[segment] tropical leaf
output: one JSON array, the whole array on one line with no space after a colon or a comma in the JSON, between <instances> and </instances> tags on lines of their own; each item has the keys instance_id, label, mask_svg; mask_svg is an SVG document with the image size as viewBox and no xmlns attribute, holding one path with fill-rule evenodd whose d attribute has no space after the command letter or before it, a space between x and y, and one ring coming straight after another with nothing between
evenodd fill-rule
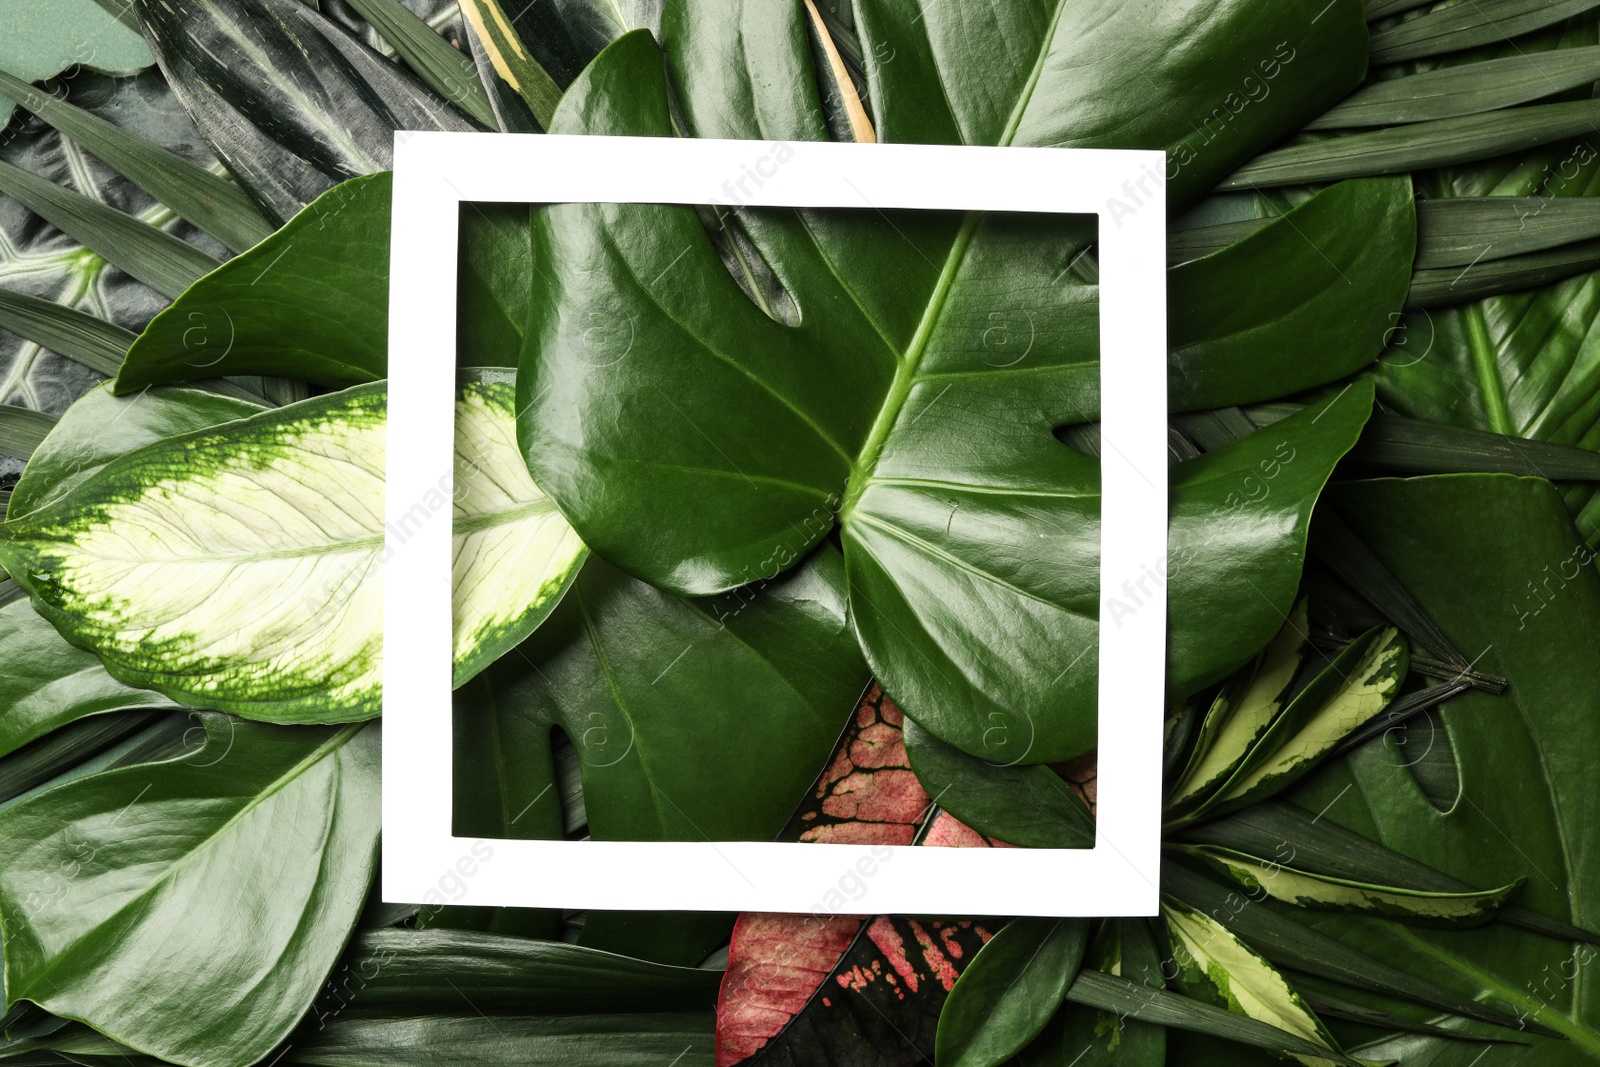
<instances>
[{"instance_id":1,"label":"tropical leaf","mask_svg":"<svg viewBox=\"0 0 1600 1067\"><path fill-rule=\"evenodd\" d=\"M135 335L109 322L53 302L0 288L0 327L10 330L25 340L51 349L94 371L108 375L116 373Z\"/></svg>"},{"instance_id":2,"label":"tropical leaf","mask_svg":"<svg viewBox=\"0 0 1600 1067\"><path fill-rule=\"evenodd\" d=\"M937 1067L995 1067L1008 1061L1045 1028L1077 974L1089 943L1089 922L1082 919L1014 919L985 944L956 981L940 1016L936 1044Z\"/></svg>"},{"instance_id":3,"label":"tropical leaf","mask_svg":"<svg viewBox=\"0 0 1600 1067\"><path fill-rule=\"evenodd\" d=\"M551 733L558 726L576 749L588 835L601 840L771 840L783 829L797 798L815 781L868 678L844 615L842 564L836 551L824 548L805 566L779 580L721 598L688 601L652 588L591 557L571 591L536 634L457 693L458 738L471 742L458 750L456 817L463 832L529 837L560 832ZM732 918L714 913L664 914L590 913L580 943L660 961L694 965L726 940ZM510 797L531 794L534 802L512 807Z\"/></svg>"},{"instance_id":4,"label":"tropical leaf","mask_svg":"<svg viewBox=\"0 0 1600 1067\"><path fill-rule=\"evenodd\" d=\"M84 1020L117 1042L187 1067L234 1067L261 1059L287 1035L313 1000L357 918L375 867L378 826L378 734L374 725L287 729L210 716L207 747L185 760L110 771L68 784L0 813L0 905L5 934L5 985L8 1002L30 1000L61 1016ZM150 959L162 959L161 982L151 981ZM247 917L248 936L240 936L241 917Z\"/></svg>"},{"instance_id":5,"label":"tropical leaf","mask_svg":"<svg viewBox=\"0 0 1600 1067\"><path fill-rule=\"evenodd\" d=\"M62 497L0 527L0 555L41 609L72 640L97 652L115 676L178 698L275 721L352 721L377 715L381 698L381 580L375 570L384 549L383 477L386 395L382 386L366 386L152 444L111 461ZM514 449L510 385L486 375L465 385L456 406L455 498L448 497L450 471L422 485L396 533L401 539L449 507L456 523L456 681L462 683L524 637L549 613L577 572L586 551L528 476Z\"/></svg>"},{"instance_id":6,"label":"tropical leaf","mask_svg":"<svg viewBox=\"0 0 1600 1067\"><path fill-rule=\"evenodd\" d=\"M547 128L561 96L561 91L549 74L530 55L515 26L497 0L463 0L461 7L498 76L521 97L531 114L541 127Z\"/></svg>"},{"instance_id":7,"label":"tropical leaf","mask_svg":"<svg viewBox=\"0 0 1600 1067\"><path fill-rule=\"evenodd\" d=\"M393 136L396 130L472 130L474 124L313 7L292 0L137 0L133 7L167 81L211 147L233 175L277 221L284 221L340 181L390 168Z\"/></svg>"},{"instance_id":8,"label":"tropical leaf","mask_svg":"<svg viewBox=\"0 0 1600 1067\"><path fill-rule=\"evenodd\" d=\"M751 238L794 295L839 310L789 327L767 318L729 278L691 210L666 207L563 205L538 212L534 256L564 282L534 301L519 382L521 437L536 477L595 549L630 572L683 593L714 593L781 570L839 523L850 573L854 623L877 675L917 721L946 742L1001 762L1069 759L1092 745L1095 564L1077 536L1097 519L1096 464L1050 437L1051 429L1095 417L1092 289L1057 281L1082 236L1075 223L929 218L893 224L946 268L912 257L876 213L826 222L785 213L745 213ZM1183 608L1199 596L1220 603L1229 584L1211 551L1186 544L1198 524L1214 539L1224 498L1280 444L1303 459L1276 486L1268 509L1297 514L1345 446L1341 435L1365 417L1365 392L1354 388L1294 444L1255 438L1174 475L1173 555L1195 555L1174 577L1173 687L1185 692L1228 673L1280 624L1296 569L1296 520L1250 523L1250 530L1284 529L1282 542L1228 545L1226 573L1236 575L1241 551L1283 572L1238 591L1237 647ZM740 26L691 4L667 10L663 31L687 120L699 135L822 137L807 101L816 97L799 18ZM1072 114L1074 50L1084 38L1069 26L1047 41L1032 26L995 24L993 45L1039 57L1043 81L1029 94L1015 85L1016 135L992 109L998 88L987 80L940 120L920 103L903 133L876 99L878 135L890 139L1089 143L1028 106L1050 100L1050 115ZM664 135L671 130L657 54L639 34L614 43L568 92L552 130ZM998 291L1038 318L1038 358L1007 370L983 344ZM1193 136L1187 121L1153 104L1116 123L1119 145ZM760 44L763 69L797 71L746 85L732 67L694 59ZM979 618L1016 636L1016 655L1000 672L973 627ZM761 94L762 129L735 122L717 101ZM1136 48L1155 47L1149 20L1106 14ZM671 499L682 521L643 540L639 521ZM1265 124L1299 103L1287 92L1249 120ZM910 76L933 78L900 62L877 71L880 86ZM1343 46L1342 16L1328 15L1311 31ZM628 358L627 337L652 337L651 359ZM1282 7L1283 30L1302 40L1301 9ZM665 422L621 418L622 410L664 410L676 406ZM965 76L959 53L939 59L947 80ZM1205 24L1219 29L1241 9L1222 4ZM1237 31L1254 41L1266 24L1252 20ZM952 420L991 436L951 435ZM939 96L928 84L910 95L923 102ZM1137 141L1132 123L1151 123L1147 140ZM950 31L941 8L926 14ZM1041 522L1063 535L1040 539ZM698 387L681 388L692 365Z\"/></svg>"},{"instance_id":9,"label":"tropical leaf","mask_svg":"<svg viewBox=\"0 0 1600 1067\"><path fill-rule=\"evenodd\" d=\"M52 19L50 0L21 0L11 8L6 38L0 45L0 69L21 75L27 81L43 80L83 65L104 71L130 71L147 66L153 61L136 31L110 18ZM13 115L12 101L0 96L0 130L4 130Z\"/></svg>"},{"instance_id":10,"label":"tropical leaf","mask_svg":"<svg viewBox=\"0 0 1600 1067\"><path fill-rule=\"evenodd\" d=\"M1561 566L1561 578L1536 605L1523 585L1524 601L1514 599L1507 573L1539 583L1566 560L1592 558L1548 482L1500 475L1464 475L1355 484L1338 492L1344 515L1457 644L1511 683L1502 697L1470 692L1443 705L1437 723L1410 729L1404 747L1390 737L1322 770L1293 796L1314 812L1473 886L1494 886L1526 876L1519 903L1582 926L1594 923L1595 856L1586 847L1596 799L1583 766L1599 719L1588 678L1596 652L1586 637L1600 621L1600 584L1589 565ZM1380 1052L1426 1067L1463 1067L1481 1053L1480 1067L1497 1067L1523 1058L1554 1066L1591 1062L1600 1051L1600 1032L1588 991L1596 964L1592 946L1533 935L1502 922L1464 933L1423 931L1339 916L1320 924L1322 929L1417 976L1449 982L1467 994L1512 1005L1527 1026L1551 1027L1567 1040L1536 1039L1536 1051L1495 1047L1485 1051L1414 1034L1385 1042ZM1420 788L1411 765L1429 748L1443 750L1458 775L1442 811ZM1466 527L1453 519L1465 513L1475 517Z\"/></svg>"},{"instance_id":11,"label":"tropical leaf","mask_svg":"<svg viewBox=\"0 0 1600 1067\"><path fill-rule=\"evenodd\" d=\"M1166 1062L1166 1029L1140 1021L1125 1011L1109 1011L1071 1002L1064 1006L1043 1036L1017 1057L1021 1067L1162 1067ZM1161 954L1144 921L1115 919L1102 921L1085 958L1084 969L1126 979L1156 991L1165 991Z\"/></svg>"},{"instance_id":12,"label":"tropical leaf","mask_svg":"<svg viewBox=\"0 0 1600 1067\"><path fill-rule=\"evenodd\" d=\"M471 60L440 37L426 21L412 12L399 0L345 0L405 60L407 64L429 88L486 128L495 128L497 122L489 97L478 77L476 68Z\"/></svg>"}]
</instances>

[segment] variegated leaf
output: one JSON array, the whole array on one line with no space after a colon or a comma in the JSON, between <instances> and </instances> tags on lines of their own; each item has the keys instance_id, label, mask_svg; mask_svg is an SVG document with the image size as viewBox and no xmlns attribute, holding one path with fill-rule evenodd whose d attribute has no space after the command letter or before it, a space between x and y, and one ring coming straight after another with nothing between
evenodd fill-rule
<instances>
[{"instance_id":1,"label":"variegated leaf","mask_svg":"<svg viewBox=\"0 0 1600 1067\"><path fill-rule=\"evenodd\" d=\"M1257 661L1252 672L1218 694L1202 726L1186 770L1166 802L1169 809L1186 807L1200 800L1224 783L1271 725L1283 707L1287 691L1301 663L1307 641L1307 602L1302 599L1295 607L1285 625Z\"/></svg>"},{"instance_id":2,"label":"variegated leaf","mask_svg":"<svg viewBox=\"0 0 1600 1067\"><path fill-rule=\"evenodd\" d=\"M1298 906L1370 913L1415 924L1449 927L1472 927L1493 919L1524 878L1495 889L1454 892L1424 891L1365 883L1348 879L1309 873L1230 849L1202 846L1175 846L1229 877L1258 898L1264 896Z\"/></svg>"},{"instance_id":3,"label":"variegated leaf","mask_svg":"<svg viewBox=\"0 0 1600 1067\"><path fill-rule=\"evenodd\" d=\"M189 702L281 723L353 721L377 715L380 704L386 390L379 382L154 443L114 460L58 499L0 527L0 561L34 597L37 607L70 639L97 652L115 677ZM394 489L416 498L393 532L401 547L422 525L453 512L456 682L461 684L529 634L561 599L587 550L529 476L516 446L510 375L483 372L465 385L458 399L453 503L446 464Z\"/></svg>"},{"instance_id":4,"label":"variegated leaf","mask_svg":"<svg viewBox=\"0 0 1600 1067\"><path fill-rule=\"evenodd\" d=\"M1176 983L1185 994L1223 1006L1234 1012L1265 1022L1329 1049L1332 1059L1297 1054L1296 1059L1310 1067L1329 1067L1345 1058L1325 1026L1278 970L1213 919L1169 898L1162 903L1162 913L1171 943L1171 959L1177 970Z\"/></svg>"}]
</instances>

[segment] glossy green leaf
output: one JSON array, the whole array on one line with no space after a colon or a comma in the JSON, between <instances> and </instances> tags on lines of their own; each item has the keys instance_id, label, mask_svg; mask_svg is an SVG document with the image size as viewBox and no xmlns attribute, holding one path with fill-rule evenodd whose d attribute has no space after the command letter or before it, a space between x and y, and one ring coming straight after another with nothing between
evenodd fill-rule
<instances>
[{"instance_id":1,"label":"glossy green leaf","mask_svg":"<svg viewBox=\"0 0 1600 1067\"><path fill-rule=\"evenodd\" d=\"M175 297L218 264L216 260L186 242L135 217L119 211L92 198L60 186L6 162L0 161L0 191L21 203L110 262L166 296Z\"/></svg>"},{"instance_id":2,"label":"glossy green leaf","mask_svg":"<svg viewBox=\"0 0 1600 1067\"><path fill-rule=\"evenodd\" d=\"M231 182L102 118L74 106L0 70L0 91L95 155L171 209L235 251L243 251L264 239L274 229L253 203Z\"/></svg>"},{"instance_id":3,"label":"glossy green leaf","mask_svg":"<svg viewBox=\"0 0 1600 1067\"><path fill-rule=\"evenodd\" d=\"M778 211L744 216L751 239L799 305L799 326L767 317L727 274L693 210L651 205L558 205L536 213L535 259L552 267L538 276L519 381L520 436L536 477L598 552L636 575L681 593L715 593L781 571L839 525L850 575L853 621L877 675L906 711L945 742L1001 762L1045 762L1074 756L1092 745L1096 565L1087 532L1097 520L1097 462L1052 438L1054 428L1095 418L1097 334L1093 289L1062 274L1086 235L1077 221L927 217L886 222L878 213L804 216ZM1171 676L1182 692L1220 677L1251 655L1282 620L1297 573L1298 520L1366 410L1362 386L1276 440L1253 439L1175 474L1173 555L1192 559L1175 576ZM690 124L702 135L736 136L751 128L707 102L733 93L762 96L763 136L822 137L802 23L773 8L739 26L696 4L668 8L663 30ZM1040 60L1039 83L1014 83L1007 114L995 115L996 84L970 85L938 138L1052 144L1067 136L1064 97L1093 90L1072 76L1080 32L1004 23L991 32ZM656 48L643 34L614 43L566 95L552 130L666 135L671 128ZM1225 547L1213 518L1248 477L1288 471L1264 506L1274 518L1234 528ZM746 84L740 71L692 59L729 33L793 76ZM1194 134L1176 112L1144 103L1135 110L1151 144ZM904 113L875 101L879 133L930 115L925 92ZM997 627L1015 636L1016 652L1001 670L986 638ZM1104 16L1143 49L1147 27L1115 7ZM678 521L641 537L645 517L670 507ZM994 348L1000 338L1026 338L1030 321L1039 334L1032 349ZM1220 610L1249 620L1222 636L1209 620ZM1206 25L1217 32L1243 9L1222 3ZM1343 48L1342 10L1317 26ZM1253 590L1239 578L1241 552L1258 561ZM916 74L909 62L881 66L884 80ZM952 55L939 67L952 79L968 75ZM1238 29L1252 40L1268 25L1254 19ZM931 5L926 16L950 31L945 10ZM1125 121L1113 141L1137 143ZM914 239L924 254L907 256L902 239ZM1297 27L1302 10L1276 8ZM1063 5L1062 20L1092 17Z\"/></svg>"},{"instance_id":4,"label":"glossy green leaf","mask_svg":"<svg viewBox=\"0 0 1600 1067\"><path fill-rule=\"evenodd\" d=\"M1223 873L1252 893L1299 906L1365 912L1425 925L1469 927L1494 919L1502 905L1524 879L1487 891L1453 892L1428 892L1311 874L1269 860L1211 846L1186 846L1182 850Z\"/></svg>"},{"instance_id":5,"label":"glossy green leaf","mask_svg":"<svg viewBox=\"0 0 1600 1067\"><path fill-rule=\"evenodd\" d=\"M135 0L134 8L163 73L206 140L238 181L278 220L284 221L340 181L390 168L395 130L473 130L473 124L403 71L301 0Z\"/></svg>"},{"instance_id":6,"label":"glossy green leaf","mask_svg":"<svg viewBox=\"0 0 1600 1067\"><path fill-rule=\"evenodd\" d=\"M1392 627L1372 630L1353 641L1290 702L1216 794L1201 810L1211 814L1236 809L1280 791L1330 756L1340 741L1381 712L1400 689L1408 670L1409 652L1407 641Z\"/></svg>"},{"instance_id":7,"label":"glossy green leaf","mask_svg":"<svg viewBox=\"0 0 1600 1067\"><path fill-rule=\"evenodd\" d=\"M1213 701L1203 721L1184 772L1168 794L1167 808L1182 808L1206 797L1228 780L1278 716L1288 698L1288 690L1298 672L1308 646L1307 602L1302 598L1271 643L1261 652L1250 670L1221 690Z\"/></svg>"},{"instance_id":8,"label":"glossy green leaf","mask_svg":"<svg viewBox=\"0 0 1600 1067\"><path fill-rule=\"evenodd\" d=\"M708 1013L609 1014L557 1016L500 1015L492 1018L473 1012L470 1004L461 1001L452 1014L427 1015L350 1013L298 1034L279 1063L324 1067L391 1067L406 1063L479 1067L710 1067L714 1064L713 1015Z\"/></svg>"},{"instance_id":9,"label":"glossy green leaf","mask_svg":"<svg viewBox=\"0 0 1600 1067\"><path fill-rule=\"evenodd\" d=\"M1232 245L1169 272L1169 404L1173 410L1205 409L1274 398L1348 376L1375 360L1383 349L1407 295L1416 243L1410 182L1401 178L1346 181L1325 190ZM1297 349L1300 358L1285 361L1283 351Z\"/></svg>"},{"instance_id":10,"label":"glossy green leaf","mask_svg":"<svg viewBox=\"0 0 1600 1067\"><path fill-rule=\"evenodd\" d=\"M0 755L8 754L52 730L86 716L117 710L173 707L171 701L157 693L128 687L112 678L93 654L71 646L35 611L26 599L0 607L0 660L7 666L0 680Z\"/></svg>"},{"instance_id":11,"label":"glossy green leaf","mask_svg":"<svg viewBox=\"0 0 1600 1067\"><path fill-rule=\"evenodd\" d=\"M1039 1040L1018 1055L1019 1067L1163 1067L1166 1061L1166 1030L1162 1027L1138 1020L1125 1011L1108 1011L1068 1002ZM1115 919L1102 921L1085 958L1083 969L1128 979L1155 991L1165 991L1161 954L1144 920Z\"/></svg>"},{"instance_id":12,"label":"glossy green leaf","mask_svg":"<svg viewBox=\"0 0 1600 1067\"><path fill-rule=\"evenodd\" d=\"M103 374L112 375L116 373L135 335L112 323L51 301L0 288L0 327L59 353Z\"/></svg>"},{"instance_id":13,"label":"glossy green leaf","mask_svg":"<svg viewBox=\"0 0 1600 1067\"><path fill-rule=\"evenodd\" d=\"M1331 129L1394 125L1474 114L1525 103L1600 80L1600 47L1590 46L1509 55L1480 62L1451 66L1369 83L1308 124L1305 129Z\"/></svg>"},{"instance_id":14,"label":"glossy green leaf","mask_svg":"<svg viewBox=\"0 0 1600 1067\"><path fill-rule=\"evenodd\" d=\"M1011 766L992 764L946 744L909 720L903 729L907 755L924 790L941 808L984 835L1021 847L1058 848L1094 847L1095 821L1084 801L1058 773L1045 765Z\"/></svg>"},{"instance_id":15,"label":"glossy green leaf","mask_svg":"<svg viewBox=\"0 0 1600 1067\"><path fill-rule=\"evenodd\" d=\"M1597 6L1597 0L1476 0L1468 5L1450 5L1374 32L1371 39L1371 59L1374 64L1427 57L1487 44L1499 44L1516 36L1575 17Z\"/></svg>"},{"instance_id":16,"label":"glossy green leaf","mask_svg":"<svg viewBox=\"0 0 1600 1067\"><path fill-rule=\"evenodd\" d=\"M1333 1057L1298 1055L1300 1062L1316 1066L1341 1058L1337 1044L1322 1022L1270 963L1242 943L1215 919L1175 901L1163 901L1162 915L1171 940L1178 985L1189 995L1209 1000L1230 1010L1270 1024L1327 1049Z\"/></svg>"},{"instance_id":17,"label":"glossy green leaf","mask_svg":"<svg viewBox=\"0 0 1600 1067\"><path fill-rule=\"evenodd\" d=\"M783 577L715 599L685 600L635 581L593 555L552 617L515 652L502 658L456 694L457 736L471 744L457 753L456 831L519 837L554 836L562 827L552 756L552 728L560 727L576 749L589 834L603 840L774 840L824 765L869 676L846 622L843 568L836 550L824 547L801 567ZM732 917L700 913L665 915L609 912L588 914L581 939L585 945L675 963L694 965L726 940ZM449 903L443 893L426 905Z\"/></svg>"},{"instance_id":18,"label":"glossy green leaf","mask_svg":"<svg viewBox=\"0 0 1600 1067\"><path fill-rule=\"evenodd\" d=\"M496 1014L570 1014L708 1010L714 1006L722 973L714 970L668 966L564 943L456 930L385 929L358 934L334 975L335 986L348 974L348 997L328 998L322 1014L347 1001L360 1004L363 1010L424 1013L457 1009L465 1001L480 1011Z\"/></svg>"},{"instance_id":19,"label":"glossy green leaf","mask_svg":"<svg viewBox=\"0 0 1600 1067\"><path fill-rule=\"evenodd\" d=\"M325 729L271 727L211 716L208 743L198 754L176 762L111 771L62 786L0 814L0 914L4 921L7 1001L31 1000L66 1018L82 1019L122 1044L189 1067L235 1067L261 1059L290 1032L321 986L357 917L375 867L378 826L378 732L368 724ZM151 960L160 960L160 982L152 981Z\"/></svg>"},{"instance_id":20,"label":"glossy green leaf","mask_svg":"<svg viewBox=\"0 0 1600 1067\"><path fill-rule=\"evenodd\" d=\"M1539 603L1519 580L1543 582L1544 568L1589 553L1552 487L1543 481L1498 475L1463 475L1364 483L1339 492L1348 520L1458 644L1511 682L1503 697L1471 692L1443 706L1436 726L1408 732L1406 745L1372 744L1320 774L1294 797L1313 811L1472 885L1493 886L1526 876L1519 901L1547 915L1591 927L1596 910L1597 857L1589 847L1597 802L1588 765L1600 725L1596 689L1586 681L1600 666L1590 635L1600 623L1600 583L1589 564L1567 568ZM1520 1059L1554 1067L1591 1062L1600 1052L1600 1028L1592 991L1598 955L1592 946L1539 937L1501 923L1461 933L1416 930L1340 916L1322 928L1414 974L1439 977L1474 996L1504 1001L1530 1022L1553 1027L1567 1040L1538 1040L1534 1051L1489 1050L1479 1067L1500 1067ZM1411 767L1422 750L1442 747L1458 771L1457 798L1443 811L1421 791ZM1435 1039L1411 1035L1386 1043L1386 1053L1426 1067L1464 1067L1478 1054ZM1462 513L1475 516L1469 525L1454 520Z\"/></svg>"},{"instance_id":21,"label":"glossy green leaf","mask_svg":"<svg viewBox=\"0 0 1600 1067\"><path fill-rule=\"evenodd\" d=\"M938 1067L995 1067L1006 1062L1044 1030L1077 974L1088 946L1089 922L1081 919L1022 919L1014 919L990 939L960 974L939 1017L935 1061Z\"/></svg>"},{"instance_id":22,"label":"glossy green leaf","mask_svg":"<svg viewBox=\"0 0 1600 1067\"><path fill-rule=\"evenodd\" d=\"M338 387L381 379L387 368L389 235L392 177L385 173L351 180L322 195L261 244L202 279L152 322L131 348L113 387L120 393L133 393L150 385L214 375L264 374ZM463 205L458 299L460 364L467 366L512 366L520 349L532 269L526 209L512 205ZM441 278L441 295L449 290Z\"/></svg>"},{"instance_id":23,"label":"glossy green leaf","mask_svg":"<svg viewBox=\"0 0 1600 1067\"><path fill-rule=\"evenodd\" d=\"M492 107L472 61L438 35L426 21L416 15L399 0L348 0L351 7L388 42L428 87L486 128L495 128L497 124Z\"/></svg>"},{"instance_id":24,"label":"glossy green leaf","mask_svg":"<svg viewBox=\"0 0 1600 1067\"><path fill-rule=\"evenodd\" d=\"M1475 161L1529 150L1590 133L1600 118L1600 101L1582 101L1542 104L1335 136L1277 149L1259 156L1219 183L1220 190L1239 190L1405 172Z\"/></svg>"},{"instance_id":25,"label":"glossy green leaf","mask_svg":"<svg viewBox=\"0 0 1600 1067\"><path fill-rule=\"evenodd\" d=\"M353 721L377 715L381 699L381 555L384 550L383 481L386 393L382 386L364 386L149 445L106 464L60 498L0 527L0 556L47 617L74 642L96 650L114 676L184 700L279 722ZM455 522L456 682L463 682L526 636L550 612L574 577L586 550L527 475L514 447L510 384L484 379L466 384L458 400L453 502L443 477L422 480L396 534L403 538L448 508Z\"/></svg>"}]
</instances>

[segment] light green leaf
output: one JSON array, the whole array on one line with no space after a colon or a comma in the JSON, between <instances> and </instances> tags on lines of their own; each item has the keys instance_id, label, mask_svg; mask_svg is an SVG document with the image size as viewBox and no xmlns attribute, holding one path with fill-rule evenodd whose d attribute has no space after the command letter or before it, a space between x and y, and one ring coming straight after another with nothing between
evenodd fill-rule
<instances>
[{"instance_id":1,"label":"light green leaf","mask_svg":"<svg viewBox=\"0 0 1600 1067\"><path fill-rule=\"evenodd\" d=\"M290 729L207 716L208 742L200 752L179 761L110 771L57 787L0 814L0 915L5 931L5 987L8 1003L30 1000L61 1016L85 1021L118 1042L187 1067L240 1067L264 1058L293 1028L322 985L358 916L377 862L379 738L375 725Z\"/></svg>"},{"instance_id":2,"label":"light green leaf","mask_svg":"<svg viewBox=\"0 0 1600 1067\"><path fill-rule=\"evenodd\" d=\"M164 440L113 460L60 499L0 527L0 555L46 616L74 641L98 652L114 676L186 701L278 722L354 721L377 714L381 699L381 555L384 549L385 388L374 384L277 409L241 421ZM456 405L455 502L445 495L447 471L418 473L415 503L398 523L401 539L449 508L455 520L456 678L458 685L522 639L550 612L572 580L587 550L528 476L515 445L511 385L486 374L466 384Z\"/></svg>"},{"instance_id":3,"label":"light green leaf","mask_svg":"<svg viewBox=\"0 0 1600 1067\"><path fill-rule=\"evenodd\" d=\"M1200 730L1186 770L1170 794L1166 805L1170 809L1186 806L1210 794L1229 777L1278 716L1306 650L1308 640L1307 601L1300 599L1284 626L1257 659L1250 673L1224 688L1215 699Z\"/></svg>"},{"instance_id":4,"label":"light green leaf","mask_svg":"<svg viewBox=\"0 0 1600 1067\"><path fill-rule=\"evenodd\" d=\"M1178 969L1177 983L1189 995L1214 1002L1230 1010L1274 1025L1307 1041L1327 1048L1333 1055L1327 1058L1302 1054L1294 1056L1302 1063L1316 1067L1343 1059L1335 1041L1322 1022L1272 965L1246 946L1215 920L1170 898L1162 903L1162 913L1171 940L1172 958Z\"/></svg>"},{"instance_id":5,"label":"light green leaf","mask_svg":"<svg viewBox=\"0 0 1600 1067\"><path fill-rule=\"evenodd\" d=\"M1181 852L1198 857L1254 894L1261 894L1291 904L1335 910L1365 912L1409 922L1448 927L1470 927L1495 919L1502 906L1525 878L1488 891L1433 892L1371 884L1294 869L1270 860L1215 846L1178 846Z\"/></svg>"}]
</instances>

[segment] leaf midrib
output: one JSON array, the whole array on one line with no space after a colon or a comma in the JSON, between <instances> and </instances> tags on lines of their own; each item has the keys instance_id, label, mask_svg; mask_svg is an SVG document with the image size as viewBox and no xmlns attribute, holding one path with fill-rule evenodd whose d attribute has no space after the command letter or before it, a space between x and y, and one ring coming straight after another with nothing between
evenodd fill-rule
<instances>
[{"instance_id":1,"label":"leaf midrib","mask_svg":"<svg viewBox=\"0 0 1600 1067\"><path fill-rule=\"evenodd\" d=\"M893 381L857 458L852 464L840 513L841 520L848 516L869 482L889 436L913 388L919 380L918 371L927 354L929 342L939 322L959 271L984 213L969 211L947 255L934 290L920 318L904 357L898 363ZM1068 1L1058 0L1043 37L1032 70L1008 118L1006 127L996 142L998 147L1008 147L1012 144L1041 77Z\"/></svg>"}]
</instances>

